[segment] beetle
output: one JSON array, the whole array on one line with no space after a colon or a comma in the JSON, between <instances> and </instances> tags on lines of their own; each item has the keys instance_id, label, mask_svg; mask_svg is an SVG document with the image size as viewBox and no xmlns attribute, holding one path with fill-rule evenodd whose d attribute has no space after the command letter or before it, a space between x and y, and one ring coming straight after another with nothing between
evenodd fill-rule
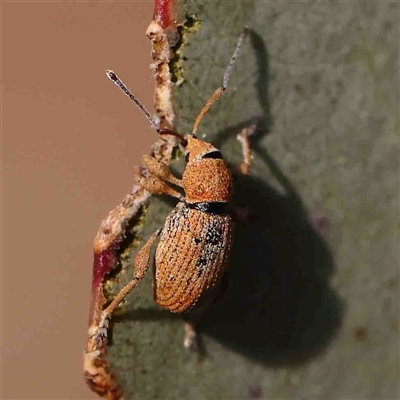
<instances>
[{"instance_id":1,"label":"beetle","mask_svg":"<svg viewBox=\"0 0 400 400\"><path fill-rule=\"evenodd\" d=\"M159 135L173 135L179 138L181 144L184 149L187 163L181 179L177 178L171 171L168 166L149 155L143 156L142 161L147 171L146 175L137 177L137 184L152 194L167 195L177 198L179 202L167 217L163 228L153 233L138 253L135 259L134 277L115 297L103 311L98 334L102 335L107 328L109 320L118 306L143 278L150 266L154 261L154 300L161 307L175 313L200 313L216 299L223 286L232 245L233 231L233 220L228 208L233 188L232 175L219 150L211 144L199 139L197 133L200 122L211 106L227 89L229 76L248 28L244 27L223 78L223 85L217 89L206 103L195 120L191 134L183 135L173 131L159 128L156 121L113 71L108 70L107 75L143 112ZM250 155L247 139L251 130L243 130L239 138L242 144L245 161L240 169L247 174L250 163ZM194 323L187 322L184 347L197 348ZM158 236L159 239L153 260L151 251ZM175 189L171 185L184 189L185 196Z\"/></svg>"}]
</instances>

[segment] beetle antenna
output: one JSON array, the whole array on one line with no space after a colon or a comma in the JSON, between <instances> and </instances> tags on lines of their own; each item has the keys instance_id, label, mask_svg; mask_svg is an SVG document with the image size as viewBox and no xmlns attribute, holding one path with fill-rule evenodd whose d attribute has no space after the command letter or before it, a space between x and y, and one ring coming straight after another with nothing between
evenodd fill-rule
<instances>
[{"instance_id":1,"label":"beetle antenna","mask_svg":"<svg viewBox=\"0 0 400 400\"><path fill-rule=\"evenodd\" d=\"M160 133L161 129L159 128L157 123L155 119L154 119L146 108L139 100L135 95L131 93L131 92L118 76L111 70L106 70L106 74L108 78L122 90L125 94L127 96L136 104L146 117L149 121L151 125L157 132L158 133Z\"/></svg>"},{"instance_id":2,"label":"beetle antenna","mask_svg":"<svg viewBox=\"0 0 400 400\"><path fill-rule=\"evenodd\" d=\"M212 95L203 107L196 119L192 131L192 135L196 136L199 124L214 102L220 97L224 94L228 86L230 75L232 71L237 58L240 52L243 40L248 31L248 27L246 25L240 35L239 35L236 47L227 67L223 76L223 82L222 86L217 89Z\"/></svg>"},{"instance_id":3,"label":"beetle antenna","mask_svg":"<svg viewBox=\"0 0 400 400\"><path fill-rule=\"evenodd\" d=\"M161 129L158 125L156 121L151 115L144 105L140 101L127 87L117 75L111 70L106 70L106 74L108 78L122 90L139 108L144 114L149 121L151 125L156 131L160 135L172 135L179 138L183 145L186 146L187 142L183 135L171 130L167 129Z\"/></svg>"},{"instance_id":4,"label":"beetle antenna","mask_svg":"<svg viewBox=\"0 0 400 400\"><path fill-rule=\"evenodd\" d=\"M181 142L184 147L186 147L187 143L187 141L184 136L175 131L174 131L167 129L161 129L158 131L159 135L171 135L177 137Z\"/></svg>"}]
</instances>

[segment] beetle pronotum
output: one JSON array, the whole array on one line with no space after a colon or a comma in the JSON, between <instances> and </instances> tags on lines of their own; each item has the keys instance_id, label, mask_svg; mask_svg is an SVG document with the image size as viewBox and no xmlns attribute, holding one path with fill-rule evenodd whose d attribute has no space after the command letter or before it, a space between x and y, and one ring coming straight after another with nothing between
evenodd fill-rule
<instances>
[{"instance_id":1,"label":"beetle pronotum","mask_svg":"<svg viewBox=\"0 0 400 400\"><path fill-rule=\"evenodd\" d=\"M170 134L178 137L185 150L187 163L181 180L174 176L168 166L148 155L143 156L142 161L148 172L148 177L138 176L138 185L153 194L165 194L176 198L180 201L167 217L163 228L156 231L138 253L135 259L134 277L115 297L103 312L98 333L100 337L108 326L108 321L118 306L143 278L151 263L151 250L156 238L160 236L155 253L154 300L158 305L175 313L187 313L194 310L203 310L216 298L226 272L232 241L233 220L227 209L232 193L232 176L219 150L210 144L197 138L199 124L211 106L227 89L230 75L242 44L247 27L239 37L234 51L223 77L223 84L212 95L206 103L195 120L191 134L183 135L173 131L160 129L156 121L113 71L108 70L107 75L142 111L154 129L161 135ZM250 158L247 140L249 131L243 130L240 138L244 151L245 161L242 165L242 171L248 173ZM186 324L185 347L193 347L197 344L193 325ZM185 196L180 193L170 185L183 189Z\"/></svg>"}]
</instances>

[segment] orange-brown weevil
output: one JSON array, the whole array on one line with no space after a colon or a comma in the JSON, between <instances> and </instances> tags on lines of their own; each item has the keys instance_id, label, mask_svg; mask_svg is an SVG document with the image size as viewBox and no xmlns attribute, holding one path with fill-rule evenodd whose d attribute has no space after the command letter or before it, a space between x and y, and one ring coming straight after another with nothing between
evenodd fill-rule
<instances>
[{"instance_id":1,"label":"orange-brown weevil","mask_svg":"<svg viewBox=\"0 0 400 400\"><path fill-rule=\"evenodd\" d=\"M232 176L219 150L210 144L197 138L196 134L200 122L210 107L225 91L228 85L229 77L247 29L245 28L241 35L223 78L223 85L214 92L201 111L195 121L192 133L184 136L172 131L159 129L156 121L113 71L107 71L107 75L140 108L156 131L160 134L169 134L178 137L185 151L187 164L181 180L173 175L168 166L147 155L143 156L142 161L148 172L146 177L138 176L138 185L153 194L163 194L175 197L180 201L167 217L163 228L154 233L136 256L135 263L134 277L116 296L103 312L98 334L100 340L108 326L108 321L117 307L144 277L152 261L151 250L156 238L160 236L154 256L154 300L160 306L175 313L186 313L206 308L217 296L226 271L232 243L233 220L227 209L232 193ZM241 168L244 173L248 171L250 159L247 141L247 130L243 130L240 139L243 145L245 161ZM187 323L184 345L191 348L196 347L196 337L193 324ZM171 184L184 190L185 197L169 185Z\"/></svg>"}]
</instances>

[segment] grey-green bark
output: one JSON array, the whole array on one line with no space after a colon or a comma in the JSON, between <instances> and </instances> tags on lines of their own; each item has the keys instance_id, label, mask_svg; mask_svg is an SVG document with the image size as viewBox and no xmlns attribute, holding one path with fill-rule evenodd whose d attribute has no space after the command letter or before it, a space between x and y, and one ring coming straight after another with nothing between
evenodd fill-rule
<instances>
[{"instance_id":1,"label":"grey-green bark","mask_svg":"<svg viewBox=\"0 0 400 400\"><path fill-rule=\"evenodd\" d=\"M243 25L252 29L232 75L229 90L213 107L200 126L199 136L219 146L229 163L239 164L242 152L234 136L245 126L256 121L260 129L253 141L254 151L252 177L237 179L235 202L247 207L250 213L248 224L237 224L228 295L207 316L201 327L207 356L202 362L182 348L183 332L181 319L156 308L152 299L151 274L130 296L113 328L113 342L109 351L109 360L128 399L399 399L399 273L398 227L399 161L399 6L397 2L360 2L356 1L290 2L236 1L204 2L181 0L181 16L196 15L198 22L197 31L188 34L182 63L184 82L175 89L174 97L178 130L189 131L196 115L211 93L221 84L222 75ZM162 225L171 204L167 200L154 199L139 235L145 238ZM131 258L137 250L128 246L122 258L127 266L109 289L113 293L132 276Z\"/></svg>"}]
</instances>

